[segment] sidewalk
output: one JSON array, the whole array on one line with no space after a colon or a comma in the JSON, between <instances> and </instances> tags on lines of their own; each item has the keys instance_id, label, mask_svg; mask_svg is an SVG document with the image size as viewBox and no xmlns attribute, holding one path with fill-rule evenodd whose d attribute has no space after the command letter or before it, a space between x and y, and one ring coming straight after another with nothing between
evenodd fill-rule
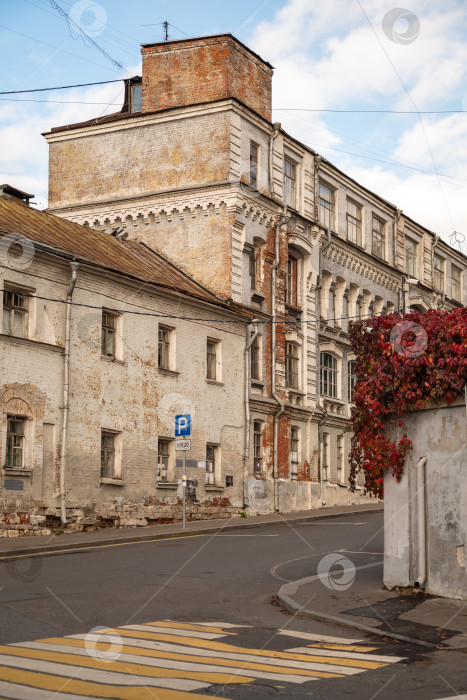
<instances>
[{"instance_id":1,"label":"sidewalk","mask_svg":"<svg viewBox=\"0 0 467 700\"><path fill-rule=\"evenodd\" d=\"M467 650L467 602L425 595L422 591L407 589L386 590L383 586L383 557L361 553L348 553L344 551L323 559L318 566L318 575L284 584L278 594L279 603L291 613L321 621L337 623L384 637L393 638L430 648L437 647Z\"/></svg>"},{"instance_id":2,"label":"sidewalk","mask_svg":"<svg viewBox=\"0 0 467 700\"><path fill-rule=\"evenodd\" d=\"M368 504L341 506L283 514L270 514L245 518L241 517L187 522L184 531L181 522L164 525L155 525L142 528L110 528L89 532L77 532L60 535L39 535L0 539L0 560L21 556L99 546L103 544L117 544L161 539L169 537L208 534L214 534L219 531L225 531L249 528L265 527L282 523L296 523L361 513L366 512L370 513L382 511L383 506L376 502Z\"/></svg>"}]
</instances>

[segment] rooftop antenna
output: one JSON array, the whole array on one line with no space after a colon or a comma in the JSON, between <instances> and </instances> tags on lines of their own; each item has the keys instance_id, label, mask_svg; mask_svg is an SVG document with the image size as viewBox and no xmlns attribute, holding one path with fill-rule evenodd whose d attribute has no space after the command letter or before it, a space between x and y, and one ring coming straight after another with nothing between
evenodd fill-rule
<instances>
[{"instance_id":1,"label":"rooftop antenna","mask_svg":"<svg viewBox=\"0 0 467 700\"><path fill-rule=\"evenodd\" d=\"M169 37L168 32L168 28L169 24L168 21L165 21L161 24L163 24L165 37L164 38L165 41L168 41Z\"/></svg>"}]
</instances>

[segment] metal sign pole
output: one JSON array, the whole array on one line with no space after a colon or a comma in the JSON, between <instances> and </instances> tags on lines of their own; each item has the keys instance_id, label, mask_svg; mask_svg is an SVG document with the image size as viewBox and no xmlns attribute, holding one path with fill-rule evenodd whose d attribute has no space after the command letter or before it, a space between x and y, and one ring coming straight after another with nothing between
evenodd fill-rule
<instances>
[{"instance_id":1,"label":"metal sign pole","mask_svg":"<svg viewBox=\"0 0 467 700\"><path fill-rule=\"evenodd\" d=\"M186 451L184 451L183 454L183 475L182 479L183 491L183 529L186 529Z\"/></svg>"}]
</instances>

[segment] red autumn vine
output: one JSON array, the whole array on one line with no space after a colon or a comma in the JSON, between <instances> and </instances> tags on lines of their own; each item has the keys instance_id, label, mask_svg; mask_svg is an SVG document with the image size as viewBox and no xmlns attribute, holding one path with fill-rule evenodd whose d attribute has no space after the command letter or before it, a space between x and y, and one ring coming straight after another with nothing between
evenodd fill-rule
<instances>
[{"instance_id":1,"label":"red autumn vine","mask_svg":"<svg viewBox=\"0 0 467 700\"><path fill-rule=\"evenodd\" d=\"M381 498L383 494L383 472L389 469L398 482L403 471L406 456L413 447L403 420L408 411L449 403L463 394L467 378L467 308L447 311L430 310L425 313L412 312L403 316L392 314L351 323L349 334L356 357L356 383L353 397L354 405L351 416L354 436L349 460L351 489L355 489L357 473L363 472L365 492Z\"/></svg>"}]
</instances>

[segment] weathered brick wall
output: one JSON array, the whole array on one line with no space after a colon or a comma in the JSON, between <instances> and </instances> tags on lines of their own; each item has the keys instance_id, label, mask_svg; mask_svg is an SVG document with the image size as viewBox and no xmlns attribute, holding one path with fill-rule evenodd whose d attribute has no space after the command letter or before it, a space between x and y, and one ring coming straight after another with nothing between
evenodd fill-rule
<instances>
[{"instance_id":1,"label":"weathered brick wall","mask_svg":"<svg viewBox=\"0 0 467 700\"><path fill-rule=\"evenodd\" d=\"M235 97L269 120L271 116L271 90L272 70L265 63L227 34L219 36L147 45L142 48L143 112L150 112L170 108L197 104Z\"/></svg>"},{"instance_id":2,"label":"weathered brick wall","mask_svg":"<svg viewBox=\"0 0 467 700\"><path fill-rule=\"evenodd\" d=\"M53 209L143 195L161 190L168 190L228 180L229 168L229 121L227 113L205 114L195 114L192 119L186 119L186 115L180 113L174 118L158 123L156 117L140 117L127 121L121 121L107 126L99 125L93 128L84 127L70 132L49 135L49 208Z\"/></svg>"}]
</instances>

